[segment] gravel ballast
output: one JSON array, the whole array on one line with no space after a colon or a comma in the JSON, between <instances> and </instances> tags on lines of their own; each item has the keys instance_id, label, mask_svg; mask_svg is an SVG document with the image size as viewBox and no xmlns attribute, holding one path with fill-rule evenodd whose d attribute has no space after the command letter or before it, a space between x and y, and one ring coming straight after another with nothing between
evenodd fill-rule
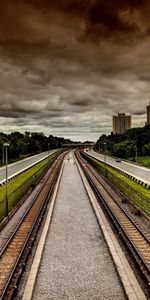
<instances>
[{"instance_id":1,"label":"gravel ballast","mask_svg":"<svg viewBox=\"0 0 150 300\"><path fill-rule=\"evenodd\" d=\"M0 232L0 250L1 252L3 248L7 242L10 237L13 233L23 217L25 213L28 209L33 201L39 193L41 190L44 183L47 179L50 174L51 170L50 168L47 172L37 185L32 191L32 192L24 196L24 200L20 200L20 208L18 202L18 209L16 209L16 212L11 217L9 220L9 221ZM27 195L27 199L26 197Z\"/></svg>"},{"instance_id":2,"label":"gravel ballast","mask_svg":"<svg viewBox=\"0 0 150 300\"><path fill-rule=\"evenodd\" d=\"M72 154L69 154L69 161L66 157L64 168L63 175L61 180L51 225L49 230L37 279L33 295L33 300L61 300L65 299L72 300L82 299L83 300L116 299L121 300L126 299L124 292L117 273L102 233L100 229L85 190L81 179L73 158Z\"/></svg>"}]
</instances>

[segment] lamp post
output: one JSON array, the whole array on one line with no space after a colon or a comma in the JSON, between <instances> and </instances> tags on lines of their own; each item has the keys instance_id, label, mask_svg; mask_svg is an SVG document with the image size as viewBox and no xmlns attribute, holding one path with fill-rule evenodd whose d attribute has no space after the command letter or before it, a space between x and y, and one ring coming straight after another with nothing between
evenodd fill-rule
<instances>
[{"instance_id":1,"label":"lamp post","mask_svg":"<svg viewBox=\"0 0 150 300\"><path fill-rule=\"evenodd\" d=\"M132 140L128 142L131 143L135 146L135 161L137 164L138 160L138 151L136 141Z\"/></svg>"},{"instance_id":2,"label":"lamp post","mask_svg":"<svg viewBox=\"0 0 150 300\"><path fill-rule=\"evenodd\" d=\"M4 145L3 145L5 149L5 153L6 157L5 155L6 163L6 191L5 202L6 200L5 205L5 215L7 218L8 214L8 167L7 169L8 163L8 149L9 145L8 143L4 143Z\"/></svg>"},{"instance_id":3,"label":"lamp post","mask_svg":"<svg viewBox=\"0 0 150 300\"><path fill-rule=\"evenodd\" d=\"M105 177L107 177L107 169L106 158L107 144L106 142L103 143L104 147L104 156L105 170Z\"/></svg>"},{"instance_id":4,"label":"lamp post","mask_svg":"<svg viewBox=\"0 0 150 300\"><path fill-rule=\"evenodd\" d=\"M2 163L4 166L5 161L4 150L4 143L2 146Z\"/></svg>"},{"instance_id":5,"label":"lamp post","mask_svg":"<svg viewBox=\"0 0 150 300\"><path fill-rule=\"evenodd\" d=\"M106 157L107 143L105 142L103 143L104 147L104 161L106 165Z\"/></svg>"},{"instance_id":6,"label":"lamp post","mask_svg":"<svg viewBox=\"0 0 150 300\"><path fill-rule=\"evenodd\" d=\"M23 158L24 150L24 144L22 142L21 147L22 152L22 156Z\"/></svg>"},{"instance_id":7,"label":"lamp post","mask_svg":"<svg viewBox=\"0 0 150 300\"><path fill-rule=\"evenodd\" d=\"M48 153L49 155L50 144L49 142L48 145Z\"/></svg>"},{"instance_id":8,"label":"lamp post","mask_svg":"<svg viewBox=\"0 0 150 300\"><path fill-rule=\"evenodd\" d=\"M137 150L137 146L136 142L134 142L135 146L135 154L136 164L138 161L138 155Z\"/></svg>"}]
</instances>

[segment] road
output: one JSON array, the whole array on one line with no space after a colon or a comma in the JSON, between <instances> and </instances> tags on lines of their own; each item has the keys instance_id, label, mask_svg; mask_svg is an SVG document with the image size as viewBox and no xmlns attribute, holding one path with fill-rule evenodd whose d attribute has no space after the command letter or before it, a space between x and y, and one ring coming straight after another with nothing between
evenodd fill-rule
<instances>
[{"instance_id":1,"label":"road","mask_svg":"<svg viewBox=\"0 0 150 300\"><path fill-rule=\"evenodd\" d=\"M41 153L27 158L22 160L8 165L8 178L10 178L24 170L29 168L31 166L39 162L45 158L49 155L56 151L57 150L51 150L53 151L45 152ZM6 169L5 167L1 167L0 170L0 183L1 185L4 181L5 183L6 175Z\"/></svg>"},{"instance_id":2,"label":"road","mask_svg":"<svg viewBox=\"0 0 150 300\"><path fill-rule=\"evenodd\" d=\"M116 159L112 157L108 156L106 156L106 160L107 164L108 164L118 169L127 173L132 176L138 180L139 180L149 185L150 185L150 169L144 168L146 167L139 166L135 164L127 162L122 160L121 162L116 162ZM104 155L98 153L93 150L88 150L88 152L87 153L93 157L94 157L98 159L103 162L104 162Z\"/></svg>"}]
</instances>

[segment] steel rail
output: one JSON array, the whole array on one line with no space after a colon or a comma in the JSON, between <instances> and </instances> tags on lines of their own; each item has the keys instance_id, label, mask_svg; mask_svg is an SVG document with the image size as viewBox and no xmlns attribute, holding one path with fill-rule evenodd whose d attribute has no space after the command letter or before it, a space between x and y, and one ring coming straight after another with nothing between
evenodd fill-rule
<instances>
[{"instance_id":1,"label":"steel rail","mask_svg":"<svg viewBox=\"0 0 150 300\"><path fill-rule=\"evenodd\" d=\"M105 185L101 183L99 179L100 175L97 173L95 174L94 168L90 165L76 152L76 156L84 172L94 191L99 200L99 203L103 202L102 203L117 228L125 241L130 251L134 256L135 259L138 264L140 269L146 280L148 285L150 284L150 242L146 235L140 229L129 215L110 193ZM139 245L142 241L143 245ZM145 249L145 254L144 252Z\"/></svg>"},{"instance_id":2,"label":"steel rail","mask_svg":"<svg viewBox=\"0 0 150 300\"><path fill-rule=\"evenodd\" d=\"M44 176L45 180L46 181L43 181L41 186L37 193L34 196L29 206L26 210L18 223L14 229L10 236L5 243L5 244L0 252L0 259L1 257L3 252L4 252L12 238L23 221L23 220L26 216L28 212L29 212L35 201L41 192L41 191L46 183L48 179L48 177L47 173L50 168L53 168L53 165L54 163L60 155L61 154L57 154L48 164L48 165L41 176L38 179L36 183L37 185ZM14 215L13 213L12 216L9 216L9 220L8 220L9 222ZM20 206L16 208L15 214L17 211L19 207L20 209ZM21 204L22 205L26 200ZM2 228L4 227L0 228L0 229L4 229ZM6 225L8 222L5 224ZM47 175L47 179L46 177Z\"/></svg>"},{"instance_id":3,"label":"steel rail","mask_svg":"<svg viewBox=\"0 0 150 300\"><path fill-rule=\"evenodd\" d=\"M31 204L25 213L15 230L2 250L0 254L0 264L1 268L0 273L0 300L7 299L7 300L12 299L17 283L19 279L28 256L31 250L32 244L34 240L39 226L41 222L49 200L51 194L52 194L55 183L60 170L63 159L65 154L62 154L53 165L50 173L44 185L36 198Z\"/></svg>"},{"instance_id":4,"label":"steel rail","mask_svg":"<svg viewBox=\"0 0 150 300\"><path fill-rule=\"evenodd\" d=\"M22 197L18 202L14 208L9 212L9 216L1 221L0 224L0 231L3 230L3 229L9 222L13 217L18 210L27 199L30 194L31 194L33 190L32 186L27 192L27 194ZM55 161L60 155L63 152L60 152L56 154L56 156L49 161L46 168L44 170L40 176L39 176L34 184L34 186L38 185L38 184L45 175L50 167L52 166ZM35 195L34 199L36 198L40 191L40 189L38 193L37 191L37 195Z\"/></svg>"}]
</instances>

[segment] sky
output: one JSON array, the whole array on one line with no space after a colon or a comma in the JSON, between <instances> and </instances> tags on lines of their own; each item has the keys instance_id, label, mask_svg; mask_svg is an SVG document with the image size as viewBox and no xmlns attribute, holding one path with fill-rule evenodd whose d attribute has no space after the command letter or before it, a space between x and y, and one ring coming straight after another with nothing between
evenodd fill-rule
<instances>
[{"instance_id":1,"label":"sky","mask_svg":"<svg viewBox=\"0 0 150 300\"><path fill-rule=\"evenodd\" d=\"M144 126L146 119L146 107L150 100L150 0L144 0L26 0L0 0L0 131L5 132L19 131L42 132L48 135L62 136L74 140L97 140L102 133L109 134L112 130L112 115L121 112L132 114L132 127Z\"/></svg>"}]
</instances>

